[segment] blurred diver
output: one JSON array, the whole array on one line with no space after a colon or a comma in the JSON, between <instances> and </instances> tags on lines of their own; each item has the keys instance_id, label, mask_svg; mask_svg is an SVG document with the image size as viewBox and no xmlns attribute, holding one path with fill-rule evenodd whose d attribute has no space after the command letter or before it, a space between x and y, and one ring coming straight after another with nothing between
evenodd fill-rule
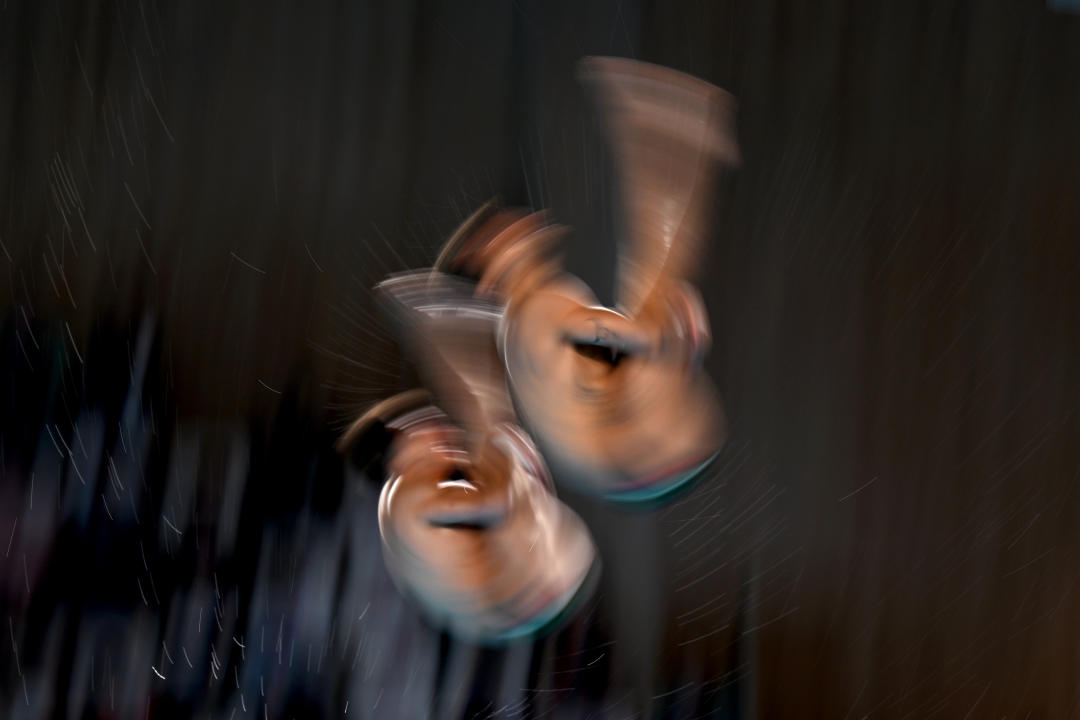
<instances>
[{"instance_id":1,"label":"blurred diver","mask_svg":"<svg viewBox=\"0 0 1080 720\"><path fill-rule=\"evenodd\" d=\"M598 563L592 539L582 520L555 497L553 484L541 456L515 421L495 343L498 308L476 298L470 284L432 270L394 276L378 286L402 334L405 351L416 359L425 385L433 391L415 390L394 396L370 409L350 427L338 445L344 451L361 450L361 463L375 455L385 455L385 469L375 469L375 475L386 478L379 499L379 526L387 568L399 587L416 601L435 624L458 637L485 644L500 644L551 629L591 589Z\"/></svg>"},{"instance_id":2,"label":"blurred diver","mask_svg":"<svg viewBox=\"0 0 1080 720\"><path fill-rule=\"evenodd\" d=\"M564 230L550 223L544 214L501 208L491 201L471 216L444 251L438 265L477 279L480 294L504 305L498 342L516 405L559 480L613 500L655 501L688 484L720 452L726 437L725 421L717 395L700 364L711 340L706 310L697 290L688 280L699 263L714 175L720 164L738 164L739 154L733 131L735 102L725 91L676 71L628 59L589 58L581 64L581 79L593 92L613 146L622 187L625 232L620 245L616 310L601 306L586 284L564 272L552 249Z\"/></svg>"}]
</instances>

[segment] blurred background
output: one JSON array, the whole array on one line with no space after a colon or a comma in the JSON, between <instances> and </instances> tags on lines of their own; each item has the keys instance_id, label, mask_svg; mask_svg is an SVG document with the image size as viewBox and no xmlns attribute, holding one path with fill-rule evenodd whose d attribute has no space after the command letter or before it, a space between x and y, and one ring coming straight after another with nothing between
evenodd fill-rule
<instances>
[{"instance_id":1,"label":"blurred background","mask_svg":"<svg viewBox=\"0 0 1080 720\"><path fill-rule=\"evenodd\" d=\"M961 717L1066 717L1080 710L1080 451L1080 18L1067 2L758 2L380 1L345 3L4 0L0 13L0 608L0 717L32 717ZM488 197L545 209L576 229L566 245L567 266L610 300L618 204L610 155L574 75L575 62L590 53L634 57L687 71L735 94L743 165L722 180L699 281L716 339L707 365L724 399L732 434L723 454L691 491L665 507L632 511L560 492L590 525L605 563L598 593L555 635L497 650L472 647L435 632L396 591L382 567L375 513L378 488L333 452L332 441L360 411L413 381L370 291L387 273L429 265L452 228Z\"/></svg>"}]
</instances>

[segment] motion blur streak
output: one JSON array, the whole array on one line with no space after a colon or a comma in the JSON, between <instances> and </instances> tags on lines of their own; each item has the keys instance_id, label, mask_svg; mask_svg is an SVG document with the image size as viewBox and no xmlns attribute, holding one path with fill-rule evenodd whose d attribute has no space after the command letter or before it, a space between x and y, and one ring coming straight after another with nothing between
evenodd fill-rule
<instances>
[{"instance_id":1,"label":"motion blur streak","mask_svg":"<svg viewBox=\"0 0 1080 720\"><path fill-rule=\"evenodd\" d=\"M360 717L423 717L435 711L454 717L497 699L508 716L527 715L557 703L565 712L628 711L632 699L625 685L604 690L613 649L594 601L549 642L485 651L440 635L403 603L373 548L379 544L374 483L343 469L327 438L298 421L286 397L277 420L269 426L178 422L159 380L160 358L153 323L145 319L128 342L121 338L88 349L80 366L62 333L35 327L42 349L22 356L11 321L3 329L5 363L12 371L6 402L20 422L4 427L3 525L11 528L0 595L13 649L0 666L9 679L2 699L5 717L78 716L201 716L245 708L273 716L323 716L349 710ZM281 471L307 480L266 493L263 480ZM713 687L698 707L711 707L735 677ZM562 695L579 682L594 689L582 696Z\"/></svg>"},{"instance_id":2,"label":"motion blur streak","mask_svg":"<svg viewBox=\"0 0 1080 720\"><path fill-rule=\"evenodd\" d=\"M1079 706L1080 564L1080 291L1080 20L1074 2L646 0L309 0L0 0L0 717L161 717L508 718L749 717L778 718L1066 718ZM486 199L499 195L509 207L545 208L566 227L564 266L610 307L617 296L617 168L574 73L584 55L637 58L694 75L737 96L741 166L717 182L697 283L714 338L703 365L724 403L729 440L696 486L661 509L616 506L561 489L559 497L587 523L604 564L598 595L565 630L538 643L484 651L431 631L382 569L375 489L345 469L332 444L350 421L375 401L416 385L378 315L371 287L394 272L431 266L446 235Z\"/></svg>"}]
</instances>

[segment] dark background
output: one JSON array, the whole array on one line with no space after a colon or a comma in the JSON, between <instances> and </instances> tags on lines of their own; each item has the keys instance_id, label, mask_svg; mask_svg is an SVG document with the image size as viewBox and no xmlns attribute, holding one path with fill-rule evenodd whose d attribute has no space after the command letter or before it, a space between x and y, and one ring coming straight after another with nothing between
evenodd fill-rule
<instances>
[{"instance_id":1,"label":"dark background","mask_svg":"<svg viewBox=\"0 0 1080 720\"><path fill-rule=\"evenodd\" d=\"M342 3L7 0L0 9L0 302L4 383L0 391L0 611L7 626L0 656L0 716L337 716L624 717L630 715L808 717L1066 717L1080 709L1079 455L1080 351L1080 17L1023 2L364 2ZM487 197L545 208L573 227L566 264L609 299L618 204L609 155L574 77L574 63L588 53L637 57L699 75L737 95L743 165L716 190L716 222L699 278L716 340L708 362L733 428L725 453L698 487L665 509L633 512L566 495L591 525L606 563L600 593L564 631L532 646L484 652L438 637L398 596L381 569L372 488L332 452L333 437L366 405L406 386L409 373L373 305L369 288L389 272L431 264L444 237Z\"/></svg>"}]
</instances>

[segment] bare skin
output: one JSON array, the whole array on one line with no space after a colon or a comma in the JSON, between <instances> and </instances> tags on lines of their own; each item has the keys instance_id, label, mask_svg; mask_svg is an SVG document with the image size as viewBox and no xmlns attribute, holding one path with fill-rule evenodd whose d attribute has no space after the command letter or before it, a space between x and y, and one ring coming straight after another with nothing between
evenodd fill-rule
<instances>
[{"instance_id":1,"label":"bare skin","mask_svg":"<svg viewBox=\"0 0 1080 720\"><path fill-rule=\"evenodd\" d=\"M496 428L472 455L460 447L461 433L441 420L429 420L400 434L392 449L389 476L380 498L379 521L387 564L398 583L420 602L430 616L459 635L479 640L498 639L551 618L565 607L584 580L595 556L591 540L581 520L556 500L544 478L536 474L539 459L520 443L520 432L511 427Z\"/></svg>"},{"instance_id":2,"label":"bare skin","mask_svg":"<svg viewBox=\"0 0 1080 720\"><path fill-rule=\"evenodd\" d=\"M725 422L719 400L700 364L710 342L708 319L700 296L689 280L700 258L713 174L720 163L736 164L739 155L732 130L734 103L722 90L680 73L630 60L590 59L582 65L582 78L594 92L614 146L626 208L625 236L620 246L618 308L601 307L587 285L564 273L551 248L562 232L542 214L486 207L468 221L442 260L449 267L477 278L480 292L504 303L499 345L518 409L559 477L607 497L640 498L677 486L717 452L725 441Z\"/></svg>"},{"instance_id":3,"label":"bare skin","mask_svg":"<svg viewBox=\"0 0 1080 720\"><path fill-rule=\"evenodd\" d=\"M689 288L675 287L647 312L634 319L600 306L580 285L561 277L508 307L505 325L504 355L511 384L528 425L533 428L553 465L579 483L607 494L644 488L693 470L718 450L724 435L723 415L711 384L698 364L707 334L691 309L696 301Z\"/></svg>"},{"instance_id":4,"label":"bare skin","mask_svg":"<svg viewBox=\"0 0 1080 720\"><path fill-rule=\"evenodd\" d=\"M544 461L515 421L494 342L496 316L439 273L422 272L394 278L380 287L392 303L405 335L404 344L416 358L429 393L415 390L382 402L359 419L342 438L341 449L346 449L379 424L392 434L386 453L387 478L379 500L379 525L387 567L399 588L416 600L431 620L459 636L482 642L499 642L533 631L564 611L584 585L597 556L591 537L580 518L557 500Z\"/></svg>"}]
</instances>

